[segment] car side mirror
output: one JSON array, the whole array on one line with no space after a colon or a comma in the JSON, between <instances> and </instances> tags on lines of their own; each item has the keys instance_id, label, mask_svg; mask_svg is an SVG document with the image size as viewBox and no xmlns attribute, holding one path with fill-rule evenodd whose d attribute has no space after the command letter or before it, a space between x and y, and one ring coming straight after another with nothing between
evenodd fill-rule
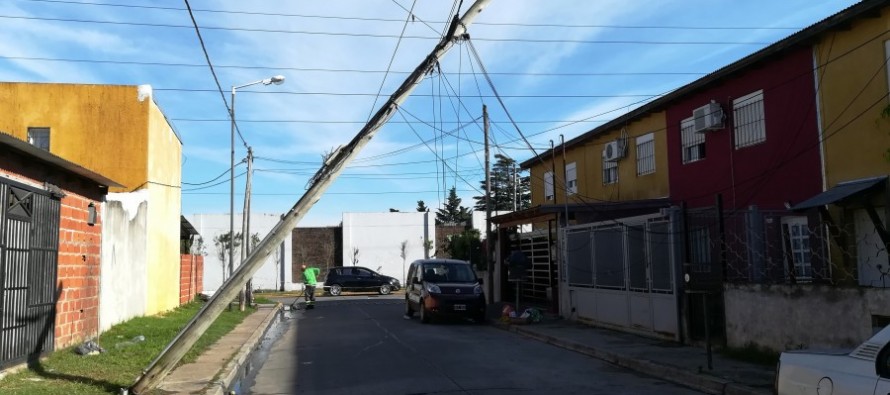
<instances>
[{"instance_id":1,"label":"car side mirror","mask_svg":"<svg viewBox=\"0 0 890 395\"><path fill-rule=\"evenodd\" d=\"M484 282L482 278L478 278L477 280L480 285L482 285Z\"/></svg>"},{"instance_id":2,"label":"car side mirror","mask_svg":"<svg viewBox=\"0 0 890 395\"><path fill-rule=\"evenodd\" d=\"M412 285L413 284L421 284L422 282L423 281L416 277L411 280Z\"/></svg>"}]
</instances>

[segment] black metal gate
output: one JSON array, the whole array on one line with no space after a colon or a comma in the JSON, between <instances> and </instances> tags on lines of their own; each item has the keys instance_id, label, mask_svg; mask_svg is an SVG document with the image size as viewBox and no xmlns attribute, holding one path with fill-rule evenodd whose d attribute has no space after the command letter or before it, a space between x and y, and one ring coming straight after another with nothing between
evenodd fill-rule
<instances>
[{"instance_id":1,"label":"black metal gate","mask_svg":"<svg viewBox=\"0 0 890 395\"><path fill-rule=\"evenodd\" d=\"M0 368L17 364L51 351L54 345L57 265L59 239L60 201L41 190L10 182L0 182Z\"/></svg>"}]
</instances>

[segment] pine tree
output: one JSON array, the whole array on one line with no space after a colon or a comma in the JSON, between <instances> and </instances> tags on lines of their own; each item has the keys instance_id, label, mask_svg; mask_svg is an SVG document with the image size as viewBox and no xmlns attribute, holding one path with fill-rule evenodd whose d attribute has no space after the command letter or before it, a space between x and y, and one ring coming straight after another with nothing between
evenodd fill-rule
<instances>
[{"instance_id":1,"label":"pine tree","mask_svg":"<svg viewBox=\"0 0 890 395\"><path fill-rule=\"evenodd\" d=\"M417 206L416 210L419 212L425 212L429 211L429 208L426 206L424 201L422 200L418 200L417 202Z\"/></svg>"},{"instance_id":2,"label":"pine tree","mask_svg":"<svg viewBox=\"0 0 890 395\"><path fill-rule=\"evenodd\" d=\"M513 168L515 160L500 154L495 154L496 161L491 170L491 189L490 202L492 211L514 211L514 185L516 185L519 202L517 210L521 210L529 207L531 198L529 182L530 181L528 176L519 177L518 183L514 178L514 172ZM486 210L485 203L485 195L474 196L475 203L475 210L482 211ZM485 191L485 179L480 182L482 192Z\"/></svg>"},{"instance_id":3,"label":"pine tree","mask_svg":"<svg viewBox=\"0 0 890 395\"><path fill-rule=\"evenodd\" d=\"M443 224L461 224L472 218L472 214L469 208L461 206L462 199L457 196L456 187L452 187L449 191L449 195L443 207L437 210L436 215L436 223L440 225Z\"/></svg>"}]
</instances>

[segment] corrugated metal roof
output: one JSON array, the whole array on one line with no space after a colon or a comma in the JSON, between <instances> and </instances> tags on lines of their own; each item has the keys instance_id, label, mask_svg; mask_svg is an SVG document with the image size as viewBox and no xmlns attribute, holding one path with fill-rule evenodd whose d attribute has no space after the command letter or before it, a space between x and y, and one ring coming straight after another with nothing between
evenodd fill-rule
<instances>
[{"instance_id":1,"label":"corrugated metal roof","mask_svg":"<svg viewBox=\"0 0 890 395\"><path fill-rule=\"evenodd\" d=\"M865 192L883 184L887 180L887 176L878 177L858 180L841 183L830 189L814 196L792 207L791 210L796 211L832 204Z\"/></svg>"},{"instance_id":2,"label":"corrugated metal roof","mask_svg":"<svg viewBox=\"0 0 890 395\"><path fill-rule=\"evenodd\" d=\"M872 14L889 5L890 1L886 0L863 0L769 46L715 71L699 79L681 87L630 112L565 142L566 149L584 142L598 135L638 118L661 110L673 101L741 71L757 63L767 60L772 56L792 49L802 44L809 45L811 40L828 30L842 26L857 18ZM537 161L551 156L553 151L560 152L563 145L559 145L536 156L520 163L520 168L527 169Z\"/></svg>"},{"instance_id":3,"label":"corrugated metal roof","mask_svg":"<svg viewBox=\"0 0 890 395\"><path fill-rule=\"evenodd\" d=\"M124 186L108 178L74 163L53 154L48 151L38 148L26 142L8 134L0 132L0 146L5 146L46 163L91 180L96 182L100 185L108 187L124 187Z\"/></svg>"}]
</instances>

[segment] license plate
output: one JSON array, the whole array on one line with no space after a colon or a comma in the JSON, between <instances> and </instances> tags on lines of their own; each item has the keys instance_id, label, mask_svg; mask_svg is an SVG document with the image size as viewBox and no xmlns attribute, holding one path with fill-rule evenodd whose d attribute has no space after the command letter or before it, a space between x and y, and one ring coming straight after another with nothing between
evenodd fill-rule
<instances>
[{"instance_id":1,"label":"license plate","mask_svg":"<svg viewBox=\"0 0 890 395\"><path fill-rule=\"evenodd\" d=\"M466 309L466 305L461 304L458 304L454 305L454 310L457 311L465 311Z\"/></svg>"}]
</instances>

